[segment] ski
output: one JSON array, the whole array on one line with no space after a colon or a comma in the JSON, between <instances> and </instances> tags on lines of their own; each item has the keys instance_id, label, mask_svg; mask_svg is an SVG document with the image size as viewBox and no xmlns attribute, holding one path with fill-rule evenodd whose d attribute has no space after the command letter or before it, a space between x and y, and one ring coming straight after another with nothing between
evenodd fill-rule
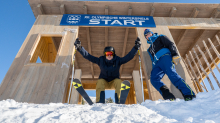
<instances>
[{"instance_id":1,"label":"ski","mask_svg":"<svg viewBox=\"0 0 220 123\"><path fill-rule=\"evenodd\" d=\"M74 87L80 94L89 104L90 105L94 104L93 103L88 95L85 91L83 87L82 88L82 84L80 80L78 79L73 79L72 83Z\"/></svg>"},{"instance_id":2,"label":"ski","mask_svg":"<svg viewBox=\"0 0 220 123\"><path fill-rule=\"evenodd\" d=\"M125 104L126 99L128 95L130 88L130 82L127 80L126 80L122 82L121 85L121 93L120 100L120 104Z\"/></svg>"}]
</instances>

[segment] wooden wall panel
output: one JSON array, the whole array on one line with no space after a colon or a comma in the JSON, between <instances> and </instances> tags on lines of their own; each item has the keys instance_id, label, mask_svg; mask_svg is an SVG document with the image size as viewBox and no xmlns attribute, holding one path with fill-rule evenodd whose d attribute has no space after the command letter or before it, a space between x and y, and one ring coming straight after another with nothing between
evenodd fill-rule
<instances>
[{"instance_id":1,"label":"wooden wall panel","mask_svg":"<svg viewBox=\"0 0 220 123\"><path fill-rule=\"evenodd\" d=\"M69 70L72 57L72 53L74 46L74 41L78 34L78 27L60 26L59 25L62 16L50 16L40 15L37 19L31 30L28 35L23 44L4 79L0 88L0 100L6 99L10 98L20 102L44 103L55 102L62 102L63 100L67 81L69 78ZM45 44L38 44L43 46L37 49L35 53L31 53L33 48L36 44L36 40L39 34L59 34L62 36L65 28L74 29L76 30L75 34L67 30L65 38L66 37L63 41L62 48L60 48L58 55L57 54L56 49L51 38L45 38ZM55 63L44 63L40 64L31 62L36 62L37 56L41 57L42 62L53 62ZM59 56L56 58L56 62L55 60L56 56ZM27 63L24 61L28 61Z\"/></svg>"},{"instance_id":2,"label":"wooden wall panel","mask_svg":"<svg viewBox=\"0 0 220 123\"><path fill-rule=\"evenodd\" d=\"M38 28L32 28L25 40L20 49L13 62L6 75L1 84L0 91L0 100L7 99L8 99L8 94L10 90L9 89L13 86L15 81L20 73L22 69L27 56L30 51L31 48L30 48L33 44L34 40L37 38L37 34L33 32L38 31L44 26L42 26ZM36 27L40 24L44 25L45 23L44 19L46 18L45 16L41 18L37 20L36 21L35 23Z\"/></svg>"}]
</instances>

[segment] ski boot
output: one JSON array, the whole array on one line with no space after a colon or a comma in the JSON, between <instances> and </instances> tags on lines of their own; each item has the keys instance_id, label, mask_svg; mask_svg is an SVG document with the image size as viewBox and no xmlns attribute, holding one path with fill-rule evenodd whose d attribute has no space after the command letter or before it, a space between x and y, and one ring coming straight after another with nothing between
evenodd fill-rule
<instances>
[{"instance_id":1,"label":"ski boot","mask_svg":"<svg viewBox=\"0 0 220 123\"><path fill-rule=\"evenodd\" d=\"M171 93L166 85L163 86L159 89L162 91L162 95L165 101L166 100L175 101L176 97L175 99L175 96Z\"/></svg>"},{"instance_id":2,"label":"ski boot","mask_svg":"<svg viewBox=\"0 0 220 123\"><path fill-rule=\"evenodd\" d=\"M193 99L193 98L197 98L196 97L195 95L185 95L184 98L185 101L189 101Z\"/></svg>"}]
</instances>

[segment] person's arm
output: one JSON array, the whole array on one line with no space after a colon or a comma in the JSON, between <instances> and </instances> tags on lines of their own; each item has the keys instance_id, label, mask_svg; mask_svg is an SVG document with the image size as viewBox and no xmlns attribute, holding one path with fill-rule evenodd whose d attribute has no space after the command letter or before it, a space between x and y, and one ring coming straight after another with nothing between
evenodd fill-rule
<instances>
[{"instance_id":1,"label":"person's arm","mask_svg":"<svg viewBox=\"0 0 220 123\"><path fill-rule=\"evenodd\" d=\"M90 61L99 65L100 61L100 59L89 54L84 48L84 47L81 46L81 40L80 42L79 38L77 38L74 44L76 48L84 58Z\"/></svg>"},{"instance_id":2,"label":"person's arm","mask_svg":"<svg viewBox=\"0 0 220 123\"><path fill-rule=\"evenodd\" d=\"M137 37L137 39L135 41L135 45L129 53L125 56L121 58L120 59L120 64L124 64L131 60L131 58L132 60L134 56L135 56L141 45L140 39Z\"/></svg>"},{"instance_id":3,"label":"person's arm","mask_svg":"<svg viewBox=\"0 0 220 123\"><path fill-rule=\"evenodd\" d=\"M171 53L172 57L175 56L179 56L177 50L177 49L173 42L169 40L167 36L160 36L161 40L165 47L169 49Z\"/></svg>"},{"instance_id":4,"label":"person's arm","mask_svg":"<svg viewBox=\"0 0 220 123\"><path fill-rule=\"evenodd\" d=\"M169 40L167 36L161 36L161 40L162 42L165 46L167 48L170 50L172 57L172 62L177 65L179 62L180 64L180 56L178 54L177 49L173 42Z\"/></svg>"},{"instance_id":5,"label":"person's arm","mask_svg":"<svg viewBox=\"0 0 220 123\"><path fill-rule=\"evenodd\" d=\"M78 50L83 57L88 60L99 65L100 61L100 59L96 57L89 54L84 48L85 47L81 47L81 48L82 49Z\"/></svg>"}]
</instances>

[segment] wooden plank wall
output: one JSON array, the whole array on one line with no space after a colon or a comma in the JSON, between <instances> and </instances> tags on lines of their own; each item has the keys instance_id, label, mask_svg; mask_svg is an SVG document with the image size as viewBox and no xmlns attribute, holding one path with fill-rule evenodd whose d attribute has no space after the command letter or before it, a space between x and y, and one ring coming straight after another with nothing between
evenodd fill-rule
<instances>
[{"instance_id":1,"label":"wooden plank wall","mask_svg":"<svg viewBox=\"0 0 220 123\"><path fill-rule=\"evenodd\" d=\"M0 100L9 99L14 99L19 102L39 103L62 102L65 96L66 87L69 77L70 66L74 47L74 43L75 39L78 35L78 27L68 26L59 26L60 21L63 15L53 16L55 15L39 15L34 24L15 58L4 79L2 82L0 89ZM66 35L62 39L62 46L56 54L56 59L54 63L48 63L38 64L29 62L31 57L30 55L33 48L36 43L39 33L46 34L61 33ZM76 29L75 33L68 31L64 32L64 28ZM33 61L37 60L35 57ZM25 61L28 61L27 65Z\"/></svg>"},{"instance_id":2,"label":"wooden plank wall","mask_svg":"<svg viewBox=\"0 0 220 123\"><path fill-rule=\"evenodd\" d=\"M36 63L37 59L40 58L41 62L44 63L54 63L55 61L55 60L57 53L58 50L56 48L54 43L52 39L52 37L41 37L41 38L35 51L33 56L32 57L30 61L30 63ZM59 45L58 46L59 48Z\"/></svg>"}]
</instances>

